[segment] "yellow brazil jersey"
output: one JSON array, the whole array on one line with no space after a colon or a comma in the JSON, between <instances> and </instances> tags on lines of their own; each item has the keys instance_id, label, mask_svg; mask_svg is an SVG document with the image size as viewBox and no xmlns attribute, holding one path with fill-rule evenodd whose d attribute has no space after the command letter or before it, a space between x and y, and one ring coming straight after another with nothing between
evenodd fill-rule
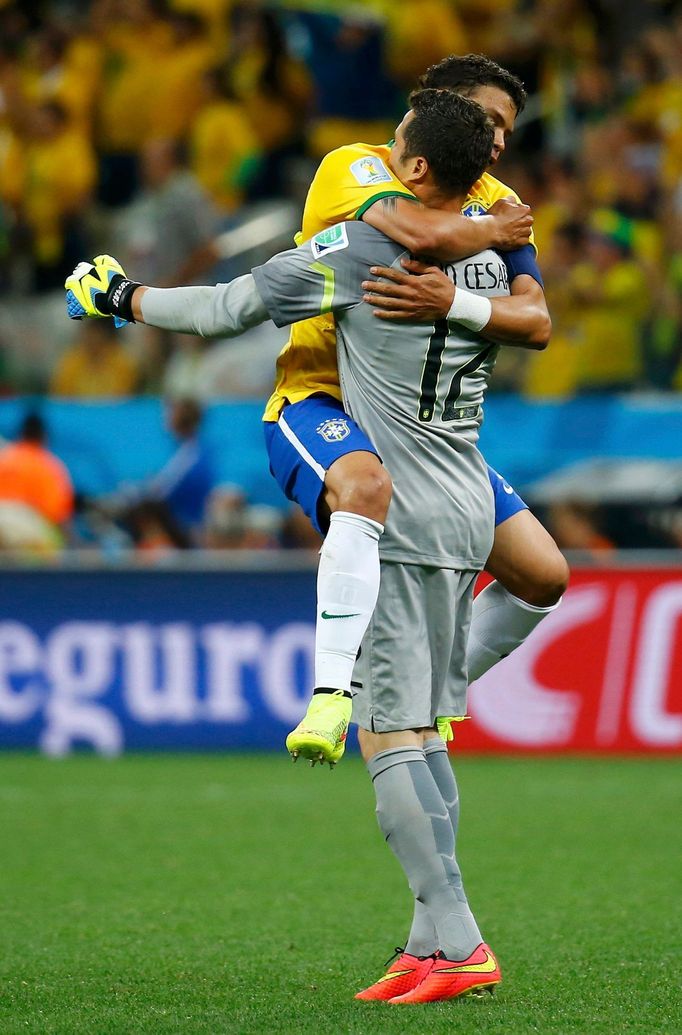
<instances>
[{"instance_id":1,"label":"yellow brazil jersey","mask_svg":"<svg viewBox=\"0 0 682 1035\"><path fill-rule=\"evenodd\" d=\"M298 245L339 221L360 219L366 210L383 197L392 196L415 197L391 171L388 161L391 146L356 143L330 152L322 161L309 189L303 213L302 229L295 239ZM316 393L324 393L341 400L341 392L337 367L335 322L332 313L293 324L289 340L278 357L275 388L266 406L264 421L277 421L284 404L300 401ZM518 198L515 193L488 173L484 173L469 192L463 210L469 215L483 214L500 198L510 196Z\"/></svg>"}]
</instances>

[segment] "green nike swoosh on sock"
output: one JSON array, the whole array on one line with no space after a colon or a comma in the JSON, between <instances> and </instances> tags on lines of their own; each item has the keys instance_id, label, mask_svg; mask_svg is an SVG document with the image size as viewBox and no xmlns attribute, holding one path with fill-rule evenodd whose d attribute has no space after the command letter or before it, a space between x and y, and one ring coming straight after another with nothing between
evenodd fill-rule
<instances>
[{"instance_id":1,"label":"green nike swoosh on sock","mask_svg":"<svg viewBox=\"0 0 682 1035\"><path fill-rule=\"evenodd\" d=\"M327 619L344 618L355 617L359 616L359 613L347 614L328 614L325 609L321 614L322 619Z\"/></svg>"}]
</instances>

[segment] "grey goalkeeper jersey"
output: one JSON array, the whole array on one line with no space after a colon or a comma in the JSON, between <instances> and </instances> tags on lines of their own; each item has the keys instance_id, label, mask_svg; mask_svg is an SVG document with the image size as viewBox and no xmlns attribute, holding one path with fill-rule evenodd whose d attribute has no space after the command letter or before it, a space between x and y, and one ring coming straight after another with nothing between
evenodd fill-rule
<instances>
[{"instance_id":1,"label":"grey goalkeeper jersey","mask_svg":"<svg viewBox=\"0 0 682 1035\"><path fill-rule=\"evenodd\" d=\"M147 323L203 334L235 334L270 316L278 327L332 310L336 315L339 371L346 410L373 441L393 480L394 492L379 552L387 560L461 569L482 569L492 546L494 518L493 498L485 462L477 447L484 395L499 346L451 321L437 320L435 324L382 321L374 317L371 305L362 302L362 284L372 265L399 266L406 249L360 221L333 226L300 247L277 255L251 273L258 292L248 278L214 288L189 288L146 292L142 308ZM506 265L496 252L487 251L446 267L458 287L491 297L509 294ZM175 317L171 312L170 296L175 296Z\"/></svg>"}]
</instances>

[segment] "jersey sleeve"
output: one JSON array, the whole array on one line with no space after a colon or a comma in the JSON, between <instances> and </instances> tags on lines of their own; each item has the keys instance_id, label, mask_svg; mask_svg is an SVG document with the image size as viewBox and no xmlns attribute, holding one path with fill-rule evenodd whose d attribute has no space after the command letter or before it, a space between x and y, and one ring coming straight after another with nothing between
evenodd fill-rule
<instances>
[{"instance_id":1,"label":"jersey sleeve","mask_svg":"<svg viewBox=\"0 0 682 1035\"><path fill-rule=\"evenodd\" d=\"M312 214L320 226L345 220L360 220L365 212L377 201L385 197L396 196L414 200L414 196L393 173L386 160L369 149L363 150L362 146L354 145L331 151L322 161L310 187L308 199Z\"/></svg>"},{"instance_id":2,"label":"jersey sleeve","mask_svg":"<svg viewBox=\"0 0 682 1035\"><path fill-rule=\"evenodd\" d=\"M323 231L301 246L275 256L263 265L252 270L252 275L261 298L273 322L279 327L319 315L346 310L360 303L363 295L362 280L366 278L371 264L391 265L404 250L379 232L365 225L347 222L338 224Z\"/></svg>"},{"instance_id":3,"label":"jersey sleeve","mask_svg":"<svg viewBox=\"0 0 682 1035\"><path fill-rule=\"evenodd\" d=\"M269 315L252 277L249 273L227 284L163 289L147 288L142 297L141 306L143 322L162 329L208 337L233 337L267 320Z\"/></svg>"}]
</instances>

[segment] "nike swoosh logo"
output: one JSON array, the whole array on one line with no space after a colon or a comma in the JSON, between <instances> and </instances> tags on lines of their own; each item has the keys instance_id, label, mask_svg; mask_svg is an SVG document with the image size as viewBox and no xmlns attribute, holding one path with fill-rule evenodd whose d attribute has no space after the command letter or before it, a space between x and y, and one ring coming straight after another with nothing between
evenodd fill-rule
<instances>
[{"instance_id":1,"label":"nike swoosh logo","mask_svg":"<svg viewBox=\"0 0 682 1035\"><path fill-rule=\"evenodd\" d=\"M505 493L509 494L513 494L514 490L511 486L506 483L503 483L503 489Z\"/></svg>"},{"instance_id":2,"label":"nike swoosh logo","mask_svg":"<svg viewBox=\"0 0 682 1035\"><path fill-rule=\"evenodd\" d=\"M345 614L328 614L325 609L321 614L321 618L324 619L347 618L359 616L359 613Z\"/></svg>"},{"instance_id":3,"label":"nike swoosh logo","mask_svg":"<svg viewBox=\"0 0 682 1035\"><path fill-rule=\"evenodd\" d=\"M412 968L407 970L399 971L394 971L390 972L379 978L376 984L382 983L393 979L399 977L408 975L414 972Z\"/></svg>"},{"instance_id":4,"label":"nike swoosh logo","mask_svg":"<svg viewBox=\"0 0 682 1035\"><path fill-rule=\"evenodd\" d=\"M437 973L490 973L497 969L497 963L494 957L485 949L486 955L486 960L478 964L473 964L457 965L445 968L438 968Z\"/></svg>"}]
</instances>

